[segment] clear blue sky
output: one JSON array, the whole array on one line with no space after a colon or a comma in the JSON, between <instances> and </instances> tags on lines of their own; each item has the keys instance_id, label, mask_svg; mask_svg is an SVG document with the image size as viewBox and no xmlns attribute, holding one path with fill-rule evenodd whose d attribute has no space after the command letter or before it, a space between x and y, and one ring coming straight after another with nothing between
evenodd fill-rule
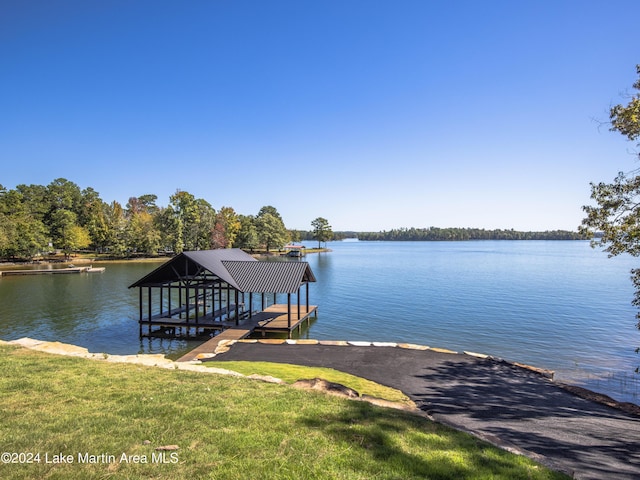
<instances>
[{"instance_id":1,"label":"clear blue sky","mask_svg":"<svg viewBox=\"0 0 640 480\"><path fill-rule=\"evenodd\" d=\"M636 169L632 143L598 123L608 120L608 107L621 102L635 80L635 64L640 63L639 0L379 1L372 0L282 1L167 1L163 0L45 1L0 0L0 183L10 189L19 184L48 184L59 176L98 191L103 200L126 203L129 197L154 193L162 206L178 188L220 207L229 205L241 214L256 214L263 205L276 206L289 228L310 229L310 220L323 215L336 230L377 230L415 226L513 228L521 230L576 229L584 215L580 207L589 202L589 181L611 181L618 171Z\"/></svg>"}]
</instances>

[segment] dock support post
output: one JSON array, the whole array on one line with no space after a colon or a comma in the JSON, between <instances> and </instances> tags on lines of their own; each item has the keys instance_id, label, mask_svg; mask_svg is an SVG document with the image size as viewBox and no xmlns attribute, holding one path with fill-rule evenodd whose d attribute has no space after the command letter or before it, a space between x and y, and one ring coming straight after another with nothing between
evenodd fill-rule
<instances>
[{"instance_id":1,"label":"dock support post","mask_svg":"<svg viewBox=\"0 0 640 480\"><path fill-rule=\"evenodd\" d=\"M249 292L249 317L251 320L252 316L252 312L253 296L252 292Z\"/></svg>"},{"instance_id":2,"label":"dock support post","mask_svg":"<svg viewBox=\"0 0 640 480\"><path fill-rule=\"evenodd\" d=\"M291 331L291 295L289 292L287 295L287 309L288 323L289 335Z\"/></svg>"},{"instance_id":3,"label":"dock support post","mask_svg":"<svg viewBox=\"0 0 640 480\"><path fill-rule=\"evenodd\" d=\"M309 283L307 282L305 283L306 291L306 304L307 314L309 311Z\"/></svg>"},{"instance_id":4,"label":"dock support post","mask_svg":"<svg viewBox=\"0 0 640 480\"><path fill-rule=\"evenodd\" d=\"M198 328L197 326L199 322L199 289L197 285L196 284L195 291L195 317L196 329L196 333L197 335Z\"/></svg>"},{"instance_id":5,"label":"dock support post","mask_svg":"<svg viewBox=\"0 0 640 480\"><path fill-rule=\"evenodd\" d=\"M207 299L208 295L207 291L207 287L206 284L203 288L203 316L206 317L207 315Z\"/></svg>"},{"instance_id":6,"label":"dock support post","mask_svg":"<svg viewBox=\"0 0 640 480\"><path fill-rule=\"evenodd\" d=\"M238 326L239 324L239 294L238 290L235 290L234 298L235 308L235 325Z\"/></svg>"},{"instance_id":7,"label":"dock support post","mask_svg":"<svg viewBox=\"0 0 640 480\"><path fill-rule=\"evenodd\" d=\"M151 287L148 287L148 316L150 323L152 319L152 291Z\"/></svg>"},{"instance_id":8,"label":"dock support post","mask_svg":"<svg viewBox=\"0 0 640 480\"><path fill-rule=\"evenodd\" d=\"M142 332L143 326L142 328L143 314L143 296L142 289L140 286L139 291L139 329L140 337L142 337Z\"/></svg>"},{"instance_id":9,"label":"dock support post","mask_svg":"<svg viewBox=\"0 0 640 480\"><path fill-rule=\"evenodd\" d=\"M185 284L185 315L186 325L190 325L190 321L189 318L190 314L189 307L189 288L188 284ZM191 326L187 327L187 334L189 335L191 330ZM197 335L198 331L196 326L195 335Z\"/></svg>"}]
</instances>

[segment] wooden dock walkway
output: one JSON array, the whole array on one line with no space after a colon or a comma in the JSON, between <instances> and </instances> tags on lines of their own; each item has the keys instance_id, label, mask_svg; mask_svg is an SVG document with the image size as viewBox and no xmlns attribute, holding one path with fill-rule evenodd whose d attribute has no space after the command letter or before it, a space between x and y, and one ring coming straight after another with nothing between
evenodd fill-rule
<instances>
[{"instance_id":1,"label":"wooden dock walkway","mask_svg":"<svg viewBox=\"0 0 640 480\"><path fill-rule=\"evenodd\" d=\"M302 322L308 318L317 310L317 306L309 306L308 311L305 305L300 306L300 313L295 305L291 305L291 321L288 320L288 306L285 304L273 304L263 311L253 315L252 319L258 319L259 323L255 328L255 331L264 333L273 332L284 332L291 331L301 326Z\"/></svg>"},{"instance_id":2,"label":"wooden dock walkway","mask_svg":"<svg viewBox=\"0 0 640 480\"><path fill-rule=\"evenodd\" d=\"M290 333L297 328L300 329L304 321L309 319L317 310L317 306L309 306L308 310L306 307L301 305L299 315L297 306L291 306L291 319L289 322L288 307L286 304L275 304L268 307L263 311L252 315L252 317L242 321L240 325L236 326L231 326L181 357L176 361L181 362L185 362L197 360L199 356L214 353L219 344L224 341L244 339L255 332L260 332L264 335L267 333L282 332L286 332Z\"/></svg>"},{"instance_id":3,"label":"wooden dock walkway","mask_svg":"<svg viewBox=\"0 0 640 480\"><path fill-rule=\"evenodd\" d=\"M221 342L231 340L239 340L248 337L253 331L255 327L254 322L250 322L251 324L245 324L241 326L228 328L184 355L177 360L179 362L185 362L198 360L199 356L214 353Z\"/></svg>"}]
</instances>

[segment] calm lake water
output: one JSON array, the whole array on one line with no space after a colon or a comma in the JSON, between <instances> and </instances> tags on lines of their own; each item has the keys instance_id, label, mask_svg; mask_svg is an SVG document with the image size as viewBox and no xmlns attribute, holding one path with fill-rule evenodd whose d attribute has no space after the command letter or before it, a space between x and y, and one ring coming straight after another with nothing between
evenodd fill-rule
<instances>
[{"instance_id":1,"label":"calm lake water","mask_svg":"<svg viewBox=\"0 0 640 480\"><path fill-rule=\"evenodd\" d=\"M581 241L373 242L347 242L329 242L330 252L305 256L319 281L310 287L310 302L319 306L317 321L303 334L304 338L409 342L455 350L480 352L557 371L556 377L635 403L640 402L640 382L634 371L640 360L634 349L640 345L640 331L636 329L635 309L630 303L634 292L628 273L635 265L633 258L610 258ZM81 345L92 351L116 354L163 353L176 357L197 344L180 340L138 339L138 295L126 287L159 265L155 263L108 263L103 274L47 275L0 278L0 338L10 340L26 336Z\"/></svg>"}]
</instances>

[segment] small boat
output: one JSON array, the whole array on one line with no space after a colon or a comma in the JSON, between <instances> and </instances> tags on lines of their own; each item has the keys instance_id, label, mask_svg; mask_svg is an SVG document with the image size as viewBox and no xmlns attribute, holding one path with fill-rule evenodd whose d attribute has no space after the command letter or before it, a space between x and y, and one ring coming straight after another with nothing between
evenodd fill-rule
<instances>
[{"instance_id":1,"label":"small boat","mask_svg":"<svg viewBox=\"0 0 640 480\"><path fill-rule=\"evenodd\" d=\"M105 271L105 267L95 267L91 266L84 270L88 273L100 273Z\"/></svg>"}]
</instances>

